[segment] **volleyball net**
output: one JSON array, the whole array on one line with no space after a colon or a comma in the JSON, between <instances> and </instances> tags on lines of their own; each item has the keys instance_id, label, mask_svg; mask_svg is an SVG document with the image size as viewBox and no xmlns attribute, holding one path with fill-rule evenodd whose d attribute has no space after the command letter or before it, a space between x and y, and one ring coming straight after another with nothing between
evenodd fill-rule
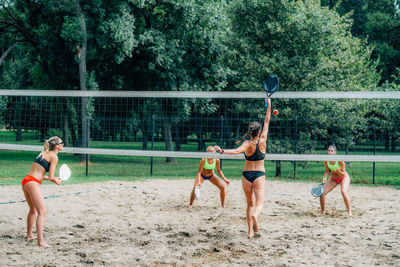
<instances>
[{"instance_id":1,"label":"volleyball net","mask_svg":"<svg viewBox=\"0 0 400 267\"><path fill-rule=\"evenodd\" d=\"M265 115L264 101L265 97L264 92L200 92L108 91L29 90L28 90L0 90L0 149L35 151L41 151L43 142L48 137L56 135L61 137L65 144L64 152L79 154L120 155L177 158L203 158L210 155L205 153L207 145L219 145L225 148L234 148L246 132L249 123L254 120L263 123ZM400 92L393 91L360 92L276 92L272 98L272 108L280 111L277 116L272 115L269 128L267 154L266 160L303 161L339 160L366 162L400 162L400 122L399 118L400 102ZM331 144L336 144L341 155L327 156L326 149ZM243 159L243 155L214 155L226 159Z\"/></svg>"}]
</instances>

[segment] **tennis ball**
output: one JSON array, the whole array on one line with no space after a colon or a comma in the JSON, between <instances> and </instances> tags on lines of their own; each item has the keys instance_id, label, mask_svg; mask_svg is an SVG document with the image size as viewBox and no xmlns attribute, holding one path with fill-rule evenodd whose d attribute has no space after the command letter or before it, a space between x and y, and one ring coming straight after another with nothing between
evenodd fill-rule
<instances>
[{"instance_id":1,"label":"tennis ball","mask_svg":"<svg viewBox=\"0 0 400 267\"><path fill-rule=\"evenodd\" d=\"M278 115L279 111L278 113L278 110L275 109L273 112L273 115Z\"/></svg>"}]
</instances>

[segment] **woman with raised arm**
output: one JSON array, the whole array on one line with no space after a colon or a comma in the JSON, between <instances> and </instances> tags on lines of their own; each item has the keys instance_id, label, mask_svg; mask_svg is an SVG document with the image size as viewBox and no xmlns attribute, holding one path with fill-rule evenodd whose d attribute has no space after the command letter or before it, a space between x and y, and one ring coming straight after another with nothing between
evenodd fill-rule
<instances>
[{"instance_id":1,"label":"woman with raised arm","mask_svg":"<svg viewBox=\"0 0 400 267\"><path fill-rule=\"evenodd\" d=\"M245 141L241 146L235 149L223 149L216 145L215 147L218 153L225 154L239 154L244 152L246 161L244 167L242 175L242 186L247 202L246 217L248 229L248 237L251 238L257 233L259 228L257 218L260 214L263 208L265 191L265 172L264 161L266 150L266 143L268 134L268 130L271 114L271 102L269 97L266 100L268 104L264 124L262 131L260 123L256 122L251 122L247 132L243 139L250 137L250 140ZM256 198L254 203L253 194Z\"/></svg>"},{"instance_id":2,"label":"woman with raised arm","mask_svg":"<svg viewBox=\"0 0 400 267\"><path fill-rule=\"evenodd\" d=\"M352 215L349 197L348 197L347 193L350 183L350 178L348 174L345 169L345 165L344 161L324 161L325 172L322 181L324 184L324 191L320 198L321 214L325 216L325 196L335 188L339 183L341 186L341 192L343 199L348 211L348 215L350 216ZM335 155L337 151L336 145L330 145L328 148L328 155ZM325 183L324 183L329 175L331 173L329 180Z\"/></svg>"},{"instance_id":3,"label":"woman with raised arm","mask_svg":"<svg viewBox=\"0 0 400 267\"><path fill-rule=\"evenodd\" d=\"M199 190L200 186L205 180L209 180L213 184L220 190L220 198L222 207L225 207L225 188L224 184L220 181L219 177L215 174L214 169L216 168L219 174L225 183L229 186L229 180L226 179L220 167L220 160L215 158L216 159L212 159L203 158L200 162L198 170L190 197L190 206L191 208L196 197L195 194L195 190ZM207 147L207 152L215 153L215 148L211 146Z\"/></svg>"},{"instance_id":4,"label":"woman with raised arm","mask_svg":"<svg viewBox=\"0 0 400 267\"><path fill-rule=\"evenodd\" d=\"M63 149L63 142L59 137L55 136L45 141L45 142L43 151L36 157L27 176L22 181L22 187L27 203L29 206L29 212L27 218L27 241L31 240L35 238L32 233L34 221L37 213L36 226L38 246L43 247L51 247L45 243L43 235L46 211L43 194L41 188L41 184L43 180L48 180L58 185L62 182L60 178L55 176L55 171L58 160L57 153ZM46 172L50 172L46 177Z\"/></svg>"}]
</instances>

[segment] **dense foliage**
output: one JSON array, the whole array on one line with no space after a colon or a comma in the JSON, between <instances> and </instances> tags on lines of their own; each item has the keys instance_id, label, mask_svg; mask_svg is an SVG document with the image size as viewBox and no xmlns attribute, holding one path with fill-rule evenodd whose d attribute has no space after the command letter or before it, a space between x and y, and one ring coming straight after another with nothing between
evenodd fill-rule
<instances>
[{"instance_id":1,"label":"dense foliage","mask_svg":"<svg viewBox=\"0 0 400 267\"><path fill-rule=\"evenodd\" d=\"M280 91L342 91L399 90L400 42L400 27L399 10L395 0L376 1L370 0L321 0L290 1L258 0L205 1L195 0L118 0L114 1L98 0L0 0L0 88L19 89L178 91L242 91L261 90L262 81L268 73L277 73L281 80ZM151 131L149 122L153 115L163 118L161 127L167 150L180 149L180 144L189 134L197 135L200 150L204 149L204 134L215 130L214 126L193 122L211 115L224 116L224 138L227 146L233 146L232 141L242 135L237 131L251 119L263 118L263 106L253 101L237 101L235 105L225 106L218 102L205 99L183 99L175 101L157 101L146 99L139 105L118 105L116 99L82 102L78 99L65 99L63 105L68 112L57 114L45 113L43 123L34 123L27 120L22 121L8 114L20 114L26 118L30 109L42 105L41 109L50 109L53 103L28 100L22 104L5 97L0 99L0 125L17 133L17 140L21 140L21 130L38 130L42 139L54 129L48 123L55 115L62 124L62 134L67 143L76 146L82 145L85 139L84 124L90 117L92 138L116 140L117 136L123 141L140 132L143 137L143 149L147 149L147 144ZM400 106L398 101L337 101L297 101L279 100L274 103L280 107L281 118L294 121L298 119L305 123L297 134L296 140L283 140L292 137L277 133L272 135L275 139L270 145L271 151L282 153L297 151L306 152L315 149L316 140L323 140L327 143L340 143L344 148L371 134L372 124L383 135L387 136L387 146L395 151L400 137ZM243 114L243 124L233 125L233 114ZM106 114L98 107L106 104L114 110ZM121 123L108 123L116 113Z\"/></svg>"}]
</instances>

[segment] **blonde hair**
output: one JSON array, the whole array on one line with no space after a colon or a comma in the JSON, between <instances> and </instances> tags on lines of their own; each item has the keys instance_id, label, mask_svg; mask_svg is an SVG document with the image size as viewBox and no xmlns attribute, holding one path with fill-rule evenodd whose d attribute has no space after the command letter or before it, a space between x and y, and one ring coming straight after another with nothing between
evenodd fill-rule
<instances>
[{"instance_id":1,"label":"blonde hair","mask_svg":"<svg viewBox=\"0 0 400 267\"><path fill-rule=\"evenodd\" d=\"M206 151L209 152L211 152L211 150L214 150L215 153L215 148L212 146L208 146Z\"/></svg>"},{"instance_id":2,"label":"blonde hair","mask_svg":"<svg viewBox=\"0 0 400 267\"><path fill-rule=\"evenodd\" d=\"M328 149L331 148L332 148L336 151L337 151L337 147L336 146L332 144L332 145L329 146Z\"/></svg>"},{"instance_id":3,"label":"blonde hair","mask_svg":"<svg viewBox=\"0 0 400 267\"><path fill-rule=\"evenodd\" d=\"M61 143L63 141L57 136L53 136L46 140L45 141L44 145L43 150L40 154L41 155L46 155L44 154L50 151L53 151L55 146Z\"/></svg>"}]
</instances>

